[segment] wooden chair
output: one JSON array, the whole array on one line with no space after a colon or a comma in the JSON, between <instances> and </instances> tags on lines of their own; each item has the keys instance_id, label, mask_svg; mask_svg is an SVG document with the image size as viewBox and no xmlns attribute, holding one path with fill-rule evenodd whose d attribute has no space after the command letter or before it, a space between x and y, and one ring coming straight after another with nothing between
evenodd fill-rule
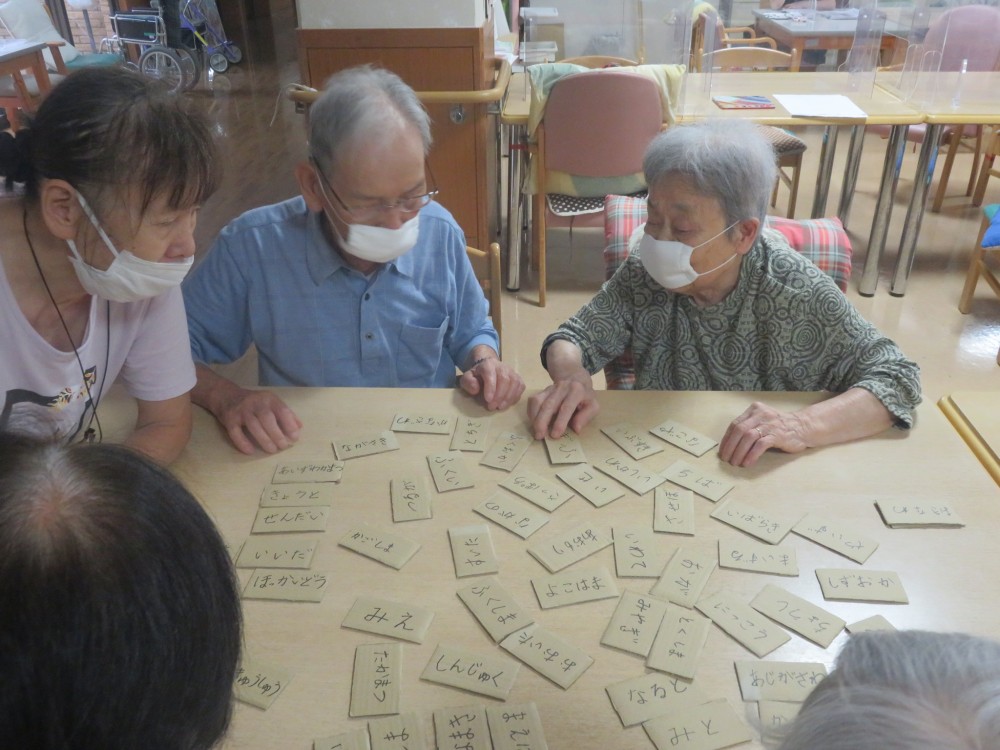
<instances>
[{"instance_id":1,"label":"wooden chair","mask_svg":"<svg viewBox=\"0 0 1000 750\"><path fill-rule=\"evenodd\" d=\"M63 74L79 68L95 65L119 65L123 62L119 55L107 53L83 53L61 37L53 24L47 7L42 0L0 0L0 24L14 38L31 41L46 42L48 46L44 53L46 63L50 70Z\"/></svg>"},{"instance_id":2,"label":"wooden chair","mask_svg":"<svg viewBox=\"0 0 1000 750\"><path fill-rule=\"evenodd\" d=\"M995 126L992 135L988 140L984 150L983 160L979 169L978 178L973 195L973 206L981 206L984 200L987 183L990 176L1000 177L1000 169L995 166L995 158L1000 151L1000 126Z\"/></svg>"},{"instance_id":3,"label":"wooden chair","mask_svg":"<svg viewBox=\"0 0 1000 750\"><path fill-rule=\"evenodd\" d=\"M721 19L717 14L704 12L695 19L692 30L691 67L695 72L701 72L702 57L705 51L714 51L735 47L763 47L777 50L777 44L775 40L769 37L757 37L756 30L751 27L724 27ZM715 26L714 43L709 48L706 44L708 30L713 22Z\"/></svg>"},{"instance_id":4,"label":"wooden chair","mask_svg":"<svg viewBox=\"0 0 1000 750\"><path fill-rule=\"evenodd\" d=\"M491 243L487 252L467 246L467 254L477 277L489 302L489 310L491 319L501 344L500 356L503 357L502 334L502 290L500 256L500 247L498 243Z\"/></svg>"},{"instance_id":5,"label":"wooden chair","mask_svg":"<svg viewBox=\"0 0 1000 750\"><path fill-rule=\"evenodd\" d=\"M988 244L985 240L986 233L1000 212L1000 204L992 204L983 208L983 218L980 231L974 247L965 283L958 306L961 313L967 314L977 285L980 278L984 279L995 294L1000 298L1000 279L986 262L988 256L1000 257L1000 244Z\"/></svg>"},{"instance_id":6,"label":"wooden chair","mask_svg":"<svg viewBox=\"0 0 1000 750\"><path fill-rule=\"evenodd\" d=\"M754 72L780 70L797 71L799 61L794 55L766 47L730 47L705 54L700 49L698 55L706 69L718 70L726 72L743 71ZM772 194L771 206L776 206L779 183L784 183L790 192L786 217L794 218L803 159L807 147L804 141L783 128L761 125L761 132L771 143L778 159L779 177Z\"/></svg>"},{"instance_id":7,"label":"wooden chair","mask_svg":"<svg viewBox=\"0 0 1000 750\"><path fill-rule=\"evenodd\" d=\"M606 195L621 191L622 180L635 184L634 191L646 187L641 179L643 155L649 143L662 129L663 115L658 86L652 78L617 70L591 70L567 76L557 81L550 90L532 149L532 160L536 166L536 184L532 207L532 258L538 269L539 307L546 305L546 231L548 226L575 227L599 227L603 225L603 203ZM552 185L557 179L565 186L561 189Z\"/></svg>"},{"instance_id":8,"label":"wooden chair","mask_svg":"<svg viewBox=\"0 0 1000 750\"><path fill-rule=\"evenodd\" d=\"M42 98L52 85L63 77L54 75L49 76L46 70L44 61L38 52L17 57L0 64L0 107L6 111L8 121L12 129L17 130L20 126L19 110L32 114Z\"/></svg>"}]
</instances>

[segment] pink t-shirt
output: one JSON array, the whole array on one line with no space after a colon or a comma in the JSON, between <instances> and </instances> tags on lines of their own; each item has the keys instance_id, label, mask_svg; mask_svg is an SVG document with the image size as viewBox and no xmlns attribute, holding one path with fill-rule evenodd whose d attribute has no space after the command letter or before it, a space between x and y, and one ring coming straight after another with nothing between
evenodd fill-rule
<instances>
[{"instance_id":1,"label":"pink t-shirt","mask_svg":"<svg viewBox=\"0 0 1000 750\"><path fill-rule=\"evenodd\" d=\"M195 384L183 299L179 287L155 298L129 303L116 303L93 297L85 337L78 350L79 362L73 351L65 352L55 349L34 330L18 306L0 262L0 428L65 439L80 439L93 420L93 401L98 404L117 379L134 398L150 401L166 400L189 392Z\"/></svg>"}]
</instances>

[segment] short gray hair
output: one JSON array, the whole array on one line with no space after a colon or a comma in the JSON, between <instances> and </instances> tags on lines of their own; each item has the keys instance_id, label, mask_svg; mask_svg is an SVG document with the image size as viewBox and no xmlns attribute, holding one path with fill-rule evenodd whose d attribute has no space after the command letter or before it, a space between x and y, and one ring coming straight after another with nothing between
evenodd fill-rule
<instances>
[{"instance_id":1,"label":"short gray hair","mask_svg":"<svg viewBox=\"0 0 1000 750\"><path fill-rule=\"evenodd\" d=\"M365 65L343 70L330 77L325 84L323 92L311 106L309 116L309 136L310 154L325 171L335 168L341 154L357 146L361 138L384 134L403 123L415 127L422 139L425 157L429 151L432 139L429 115L413 90L397 75L385 69Z\"/></svg>"},{"instance_id":2,"label":"short gray hair","mask_svg":"<svg viewBox=\"0 0 1000 750\"><path fill-rule=\"evenodd\" d=\"M643 165L646 182L649 188L675 175L690 181L694 190L719 202L728 225L747 218L758 218L763 223L767 210L769 198L777 178L777 166L772 146L761 134L757 126L743 121L715 119L694 124L670 127L652 141L645 154Z\"/></svg>"},{"instance_id":3,"label":"short gray hair","mask_svg":"<svg viewBox=\"0 0 1000 750\"><path fill-rule=\"evenodd\" d=\"M975 750L1000 747L1000 643L964 634L904 631L860 633L852 637L839 656L834 671L818 685L803 705L798 717L785 729L765 733L768 746L788 750Z\"/></svg>"}]
</instances>

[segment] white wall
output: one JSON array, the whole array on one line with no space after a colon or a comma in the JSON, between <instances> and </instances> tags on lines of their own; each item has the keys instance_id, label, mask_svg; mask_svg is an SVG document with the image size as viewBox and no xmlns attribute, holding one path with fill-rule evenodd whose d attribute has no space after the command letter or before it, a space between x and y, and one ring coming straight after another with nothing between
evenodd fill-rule
<instances>
[{"instance_id":1,"label":"white wall","mask_svg":"<svg viewBox=\"0 0 1000 750\"><path fill-rule=\"evenodd\" d=\"M481 27L486 21L490 0L484 0L360 0L296 0L297 5L300 28L422 28Z\"/></svg>"}]
</instances>

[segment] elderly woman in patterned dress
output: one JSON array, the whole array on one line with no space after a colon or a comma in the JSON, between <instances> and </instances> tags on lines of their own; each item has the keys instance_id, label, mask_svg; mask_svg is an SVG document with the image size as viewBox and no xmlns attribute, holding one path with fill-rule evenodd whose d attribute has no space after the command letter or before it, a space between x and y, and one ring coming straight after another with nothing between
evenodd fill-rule
<instances>
[{"instance_id":1,"label":"elderly woman in patterned dress","mask_svg":"<svg viewBox=\"0 0 1000 750\"><path fill-rule=\"evenodd\" d=\"M529 401L528 411L536 438L561 436L569 427L578 433L598 412L591 376L630 345L635 359L636 389L778 391L831 391L838 395L794 412L781 412L763 403L753 402L729 427L720 444L720 458L736 466L751 466L769 448L796 454L808 448L854 440L880 432L891 425L910 428L920 396L919 367L862 317L830 279L788 245L780 234L763 228L768 199L777 175L772 148L750 124L728 120L670 128L655 139L645 155L644 170L649 189L648 222L637 248L594 298L544 341L540 356L554 383Z\"/></svg>"}]
</instances>

